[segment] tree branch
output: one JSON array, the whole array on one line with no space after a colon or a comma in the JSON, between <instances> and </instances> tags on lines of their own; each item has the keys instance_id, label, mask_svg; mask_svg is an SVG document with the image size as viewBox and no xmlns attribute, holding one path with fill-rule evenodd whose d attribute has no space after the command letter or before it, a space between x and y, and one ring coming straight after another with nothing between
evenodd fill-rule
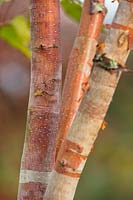
<instances>
[{"instance_id":1,"label":"tree branch","mask_svg":"<svg viewBox=\"0 0 133 200\"><path fill-rule=\"evenodd\" d=\"M85 0L85 1L82 13L79 31L76 38L70 57L68 65L68 68L64 85L63 93L62 98L61 112L60 117L59 129L57 137L57 144L56 157L57 155L62 143L63 143L75 117L76 114L82 99L85 93L89 88L89 80L92 68L93 63L93 59L96 52L96 45L97 45L103 21L105 14L104 0L99 0L98 2L94 0L88 1L90 0ZM101 10L97 10L97 4L101 6Z\"/></svg>"},{"instance_id":2,"label":"tree branch","mask_svg":"<svg viewBox=\"0 0 133 200\"><path fill-rule=\"evenodd\" d=\"M65 141L60 150L56 163L55 168L50 177L49 184L45 196L45 200L72 200L74 196L77 185L81 174L87 158L90 152L96 138L100 129L105 116L111 101L120 77L121 73L122 72L116 71L112 73L100 67L95 66L91 78L91 89L86 95L80 107L73 124ZM128 44L128 37L125 31L118 28L117 29L112 27L109 33L105 42L105 46L103 51L108 59L114 60L124 66L129 53ZM133 3L124 0L121 1L116 15L114 19L114 23L133 28ZM118 41L122 33L126 35L121 48L118 44Z\"/></svg>"},{"instance_id":3,"label":"tree branch","mask_svg":"<svg viewBox=\"0 0 133 200\"><path fill-rule=\"evenodd\" d=\"M61 86L61 58L60 37L59 0L32 0L30 5L31 13L31 37L32 49L31 72L31 80L27 122L26 135L23 152L21 164L20 176L19 183L18 200L42 200L45 192L48 181L48 177L53 167L55 159L55 142L56 134L58 126L58 122L60 106Z\"/></svg>"}]
</instances>

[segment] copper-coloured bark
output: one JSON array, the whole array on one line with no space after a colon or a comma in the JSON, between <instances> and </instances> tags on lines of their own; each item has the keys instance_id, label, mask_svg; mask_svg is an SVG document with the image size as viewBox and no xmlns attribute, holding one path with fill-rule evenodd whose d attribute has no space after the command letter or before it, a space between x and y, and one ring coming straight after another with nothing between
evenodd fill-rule
<instances>
[{"instance_id":1,"label":"copper-coloured bark","mask_svg":"<svg viewBox=\"0 0 133 200\"><path fill-rule=\"evenodd\" d=\"M95 2L94 0L88 1L90 0L85 0L85 1L81 18L80 26L72 51L70 55L67 72L65 81L64 86L62 98L62 102L59 127L57 142L57 146L56 155L57 155L61 145L63 143L66 136L71 126L82 99L85 93L89 88L89 81L93 63L93 59L96 52L96 47L104 17L104 8L102 12L98 12L93 14L89 12L91 6L90 4ZM104 5L104 0L99 0L98 2Z\"/></svg>"},{"instance_id":2,"label":"copper-coloured bark","mask_svg":"<svg viewBox=\"0 0 133 200\"><path fill-rule=\"evenodd\" d=\"M31 70L31 74L30 95L29 100L27 122L26 135L23 152L21 164L19 186L18 196L18 200L42 200L46 187L48 183L48 178L51 171L53 167L55 159L55 142L56 134L58 126L58 122L60 106L61 86L61 62L60 44L59 1L57 0L32 0L30 5L31 17L31 45L32 51Z\"/></svg>"},{"instance_id":3,"label":"copper-coloured bark","mask_svg":"<svg viewBox=\"0 0 133 200\"><path fill-rule=\"evenodd\" d=\"M79 178L80 176L80 174L77 169L79 169L81 164L82 160L86 160L87 158L87 156L82 154L83 150L83 147L78 144L75 143L70 140L65 140L65 142L63 146L63 152L62 150L63 156L62 155L60 160L58 156L58 159L55 167L57 172L74 178Z\"/></svg>"},{"instance_id":4,"label":"copper-coloured bark","mask_svg":"<svg viewBox=\"0 0 133 200\"><path fill-rule=\"evenodd\" d=\"M84 155L84 157L88 155L88 152L85 150L87 142L87 137L92 137L92 144L88 146L90 151L98 130L100 129L104 119L106 113L113 96L116 87L120 76L121 72L117 71L117 70L112 73L111 72L96 66L93 71L91 78L91 89L86 95L82 102L76 117L68 135L66 140L59 153L55 167L56 171L63 174L64 172L59 171L58 163L62 162L62 160L65 160L66 165L64 165L64 169L70 161L72 156L67 156L68 152L71 151L77 153L77 163L79 163L78 160L79 156ZM129 41L126 32L127 29L132 29L133 25L133 15L132 11L133 5L123 1L120 5L117 13L114 20L115 23L122 24L117 28L112 26L110 32L105 41L105 44L103 50L103 55L104 53L108 59L114 60L121 64L124 67L126 60L129 53L128 45ZM81 153L77 150L73 150L74 146L66 150L67 141L71 141L78 146L82 146L83 150ZM120 47L118 42L120 37L121 33L125 34L125 38L121 47ZM73 170L73 174L77 173L78 167ZM120 15L120 11L125 13L125 17ZM128 28L125 30L120 28L124 26ZM127 9L125 12L125 6ZM84 159L81 160L84 162ZM66 169L69 170L71 169Z\"/></svg>"},{"instance_id":5,"label":"copper-coloured bark","mask_svg":"<svg viewBox=\"0 0 133 200\"><path fill-rule=\"evenodd\" d=\"M66 139L59 152L55 167L50 177L49 184L46 191L45 196L45 200L73 200L75 192L78 182L86 161L87 157L91 151L92 147L100 129L107 111L110 104L121 74L119 71L115 71L112 73L102 68L96 66L93 70L91 77L91 86L90 91L86 93L85 97L82 102L78 112L72 126ZM112 28L111 29L105 41L105 46L103 50L103 54L104 52L108 58L115 60L123 65L124 65L127 59L129 53L128 46L128 35L122 46L123 47L119 47L118 40L123 30ZM126 26L133 27L133 14L132 10L133 8L133 4L124 0L120 2L120 4L117 13L115 17L114 22Z\"/></svg>"}]
</instances>

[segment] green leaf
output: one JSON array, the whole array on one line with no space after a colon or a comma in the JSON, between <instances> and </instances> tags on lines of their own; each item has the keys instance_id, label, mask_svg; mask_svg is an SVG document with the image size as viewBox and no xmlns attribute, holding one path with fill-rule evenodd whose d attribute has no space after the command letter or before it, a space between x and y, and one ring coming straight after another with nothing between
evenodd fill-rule
<instances>
[{"instance_id":1,"label":"green leaf","mask_svg":"<svg viewBox=\"0 0 133 200\"><path fill-rule=\"evenodd\" d=\"M23 16L18 16L14 18L11 22L12 27L13 27L17 34L21 39L23 44L26 45L29 43L30 39L30 33L28 20Z\"/></svg>"},{"instance_id":2,"label":"green leaf","mask_svg":"<svg viewBox=\"0 0 133 200\"><path fill-rule=\"evenodd\" d=\"M29 25L27 19L23 16L17 16L8 24L0 28L0 37L10 44L10 45L19 50L25 55L29 58L30 56L30 49L29 51L28 47L30 40L30 32Z\"/></svg>"},{"instance_id":3,"label":"green leaf","mask_svg":"<svg viewBox=\"0 0 133 200\"><path fill-rule=\"evenodd\" d=\"M63 7L66 13L71 17L77 21L81 20L80 19L82 7L80 3L76 3L76 1L68 0L61 0L61 4Z\"/></svg>"}]
</instances>

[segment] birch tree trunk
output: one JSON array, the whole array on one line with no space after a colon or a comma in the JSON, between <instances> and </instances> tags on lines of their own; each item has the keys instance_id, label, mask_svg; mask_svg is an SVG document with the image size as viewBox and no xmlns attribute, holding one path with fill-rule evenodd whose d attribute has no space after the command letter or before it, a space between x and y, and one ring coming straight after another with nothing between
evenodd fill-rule
<instances>
[{"instance_id":1,"label":"birch tree trunk","mask_svg":"<svg viewBox=\"0 0 133 200\"><path fill-rule=\"evenodd\" d=\"M75 191L81 174L88 156L100 129L100 128L110 104L121 74L119 71L115 71L112 73L98 66L95 66L91 78L91 89L86 95L82 102L73 124L65 141L60 150L57 158L55 167L50 177L49 183L45 195L45 200L72 200L74 197ZM110 59L118 62L119 64L124 65L128 56L129 52L129 39L130 33L128 30L133 28L133 3L128 1L122 0L120 3L118 10L114 19L113 23L120 24L116 29L112 27L109 33L105 42L105 47L103 51L106 55L106 57ZM127 27L127 30L123 30L121 26Z\"/></svg>"},{"instance_id":2,"label":"birch tree trunk","mask_svg":"<svg viewBox=\"0 0 133 200\"><path fill-rule=\"evenodd\" d=\"M96 4L95 0L85 0L82 13L79 30L75 40L73 48L69 59L67 72L64 85L62 99L60 118L59 127L57 138L57 144L56 155L57 155L62 143L63 143L70 128L77 112L80 105L82 99L85 93L89 88L89 81L92 68L93 64L93 59L95 55L96 51L96 46L98 42L99 37L105 14L104 0L100 0ZM97 6L101 7L101 11L97 10Z\"/></svg>"},{"instance_id":3,"label":"birch tree trunk","mask_svg":"<svg viewBox=\"0 0 133 200\"><path fill-rule=\"evenodd\" d=\"M55 159L55 142L56 134L58 126L58 122L60 106L61 86L61 65L60 30L59 7L59 0L32 0L30 5L31 17L31 45L32 49L31 72L31 78L30 93L28 109L27 125L26 130L26 135L23 152L21 164L18 196L18 200L42 200L45 192L48 181L49 175L53 167Z\"/></svg>"}]
</instances>

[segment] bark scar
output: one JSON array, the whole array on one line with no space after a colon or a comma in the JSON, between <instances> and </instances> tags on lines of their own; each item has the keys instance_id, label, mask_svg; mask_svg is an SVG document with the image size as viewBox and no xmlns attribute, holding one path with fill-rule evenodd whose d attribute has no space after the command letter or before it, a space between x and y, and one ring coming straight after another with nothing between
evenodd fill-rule
<instances>
[{"instance_id":1,"label":"bark scar","mask_svg":"<svg viewBox=\"0 0 133 200\"><path fill-rule=\"evenodd\" d=\"M126 43L126 40L128 43L129 31L125 31L121 33L117 41L119 49L120 48Z\"/></svg>"},{"instance_id":2,"label":"bark scar","mask_svg":"<svg viewBox=\"0 0 133 200\"><path fill-rule=\"evenodd\" d=\"M55 96L56 84L57 86L58 80L56 79L51 79L47 81L43 81L43 82L40 88L36 87L34 94L35 97L42 96L46 95L45 94L49 96Z\"/></svg>"},{"instance_id":3,"label":"bark scar","mask_svg":"<svg viewBox=\"0 0 133 200\"><path fill-rule=\"evenodd\" d=\"M87 159L87 157L86 155L82 155L83 149L84 148L80 146L80 145L73 142L69 140L66 140L64 145L63 150L64 153L62 155L62 152L59 152L59 155L57 159L56 170L57 171L60 173L73 177L77 176L76 177L80 175L80 172L78 170L79 167L82 162Z\"/></svg>"},{"instance_id":4,"label":"bark scar","mask_svg":"<svg viewBox=\"0 0 133 200\"><path fill-rule=\"evenodd\" d=\"M82 100L84 93L88 91L90 89L90 85L88 81L85 82L84 83L83 81L81 90L82 92L81 96L77 101L78 103Z\"/></svg>"},{"instance_id":5,"label":"bark scar","mask_svg":"<svg viewBox=\"0 0 133 200\"><path fill-rule=\"evenodd\" d=\"M50 49L59 48L58 45L54 44L50 46L46 46L42 44L41 44L38 46L33 47L33 50L38 51L45 51Z\"/></svg>"},{"instance_id":6,"label":"bark scar","mask_svg":"<svg viewBox=\"0 0 133 200\"><path fill-rule=\"evenodd\" d=\"M107 24L104 26L108 29L113 28L121 30L125 31L124 32L126 36L127 34L128 42L128 46L127 50L132 50L133 48L133 28L129 27L130 26L125 26L121 24L115 23L111 24ZM120 37L123 37L124 39L124 37L120 35ZM119 43L118 45L120 45Z\"/></svg>"}]
</instances>

